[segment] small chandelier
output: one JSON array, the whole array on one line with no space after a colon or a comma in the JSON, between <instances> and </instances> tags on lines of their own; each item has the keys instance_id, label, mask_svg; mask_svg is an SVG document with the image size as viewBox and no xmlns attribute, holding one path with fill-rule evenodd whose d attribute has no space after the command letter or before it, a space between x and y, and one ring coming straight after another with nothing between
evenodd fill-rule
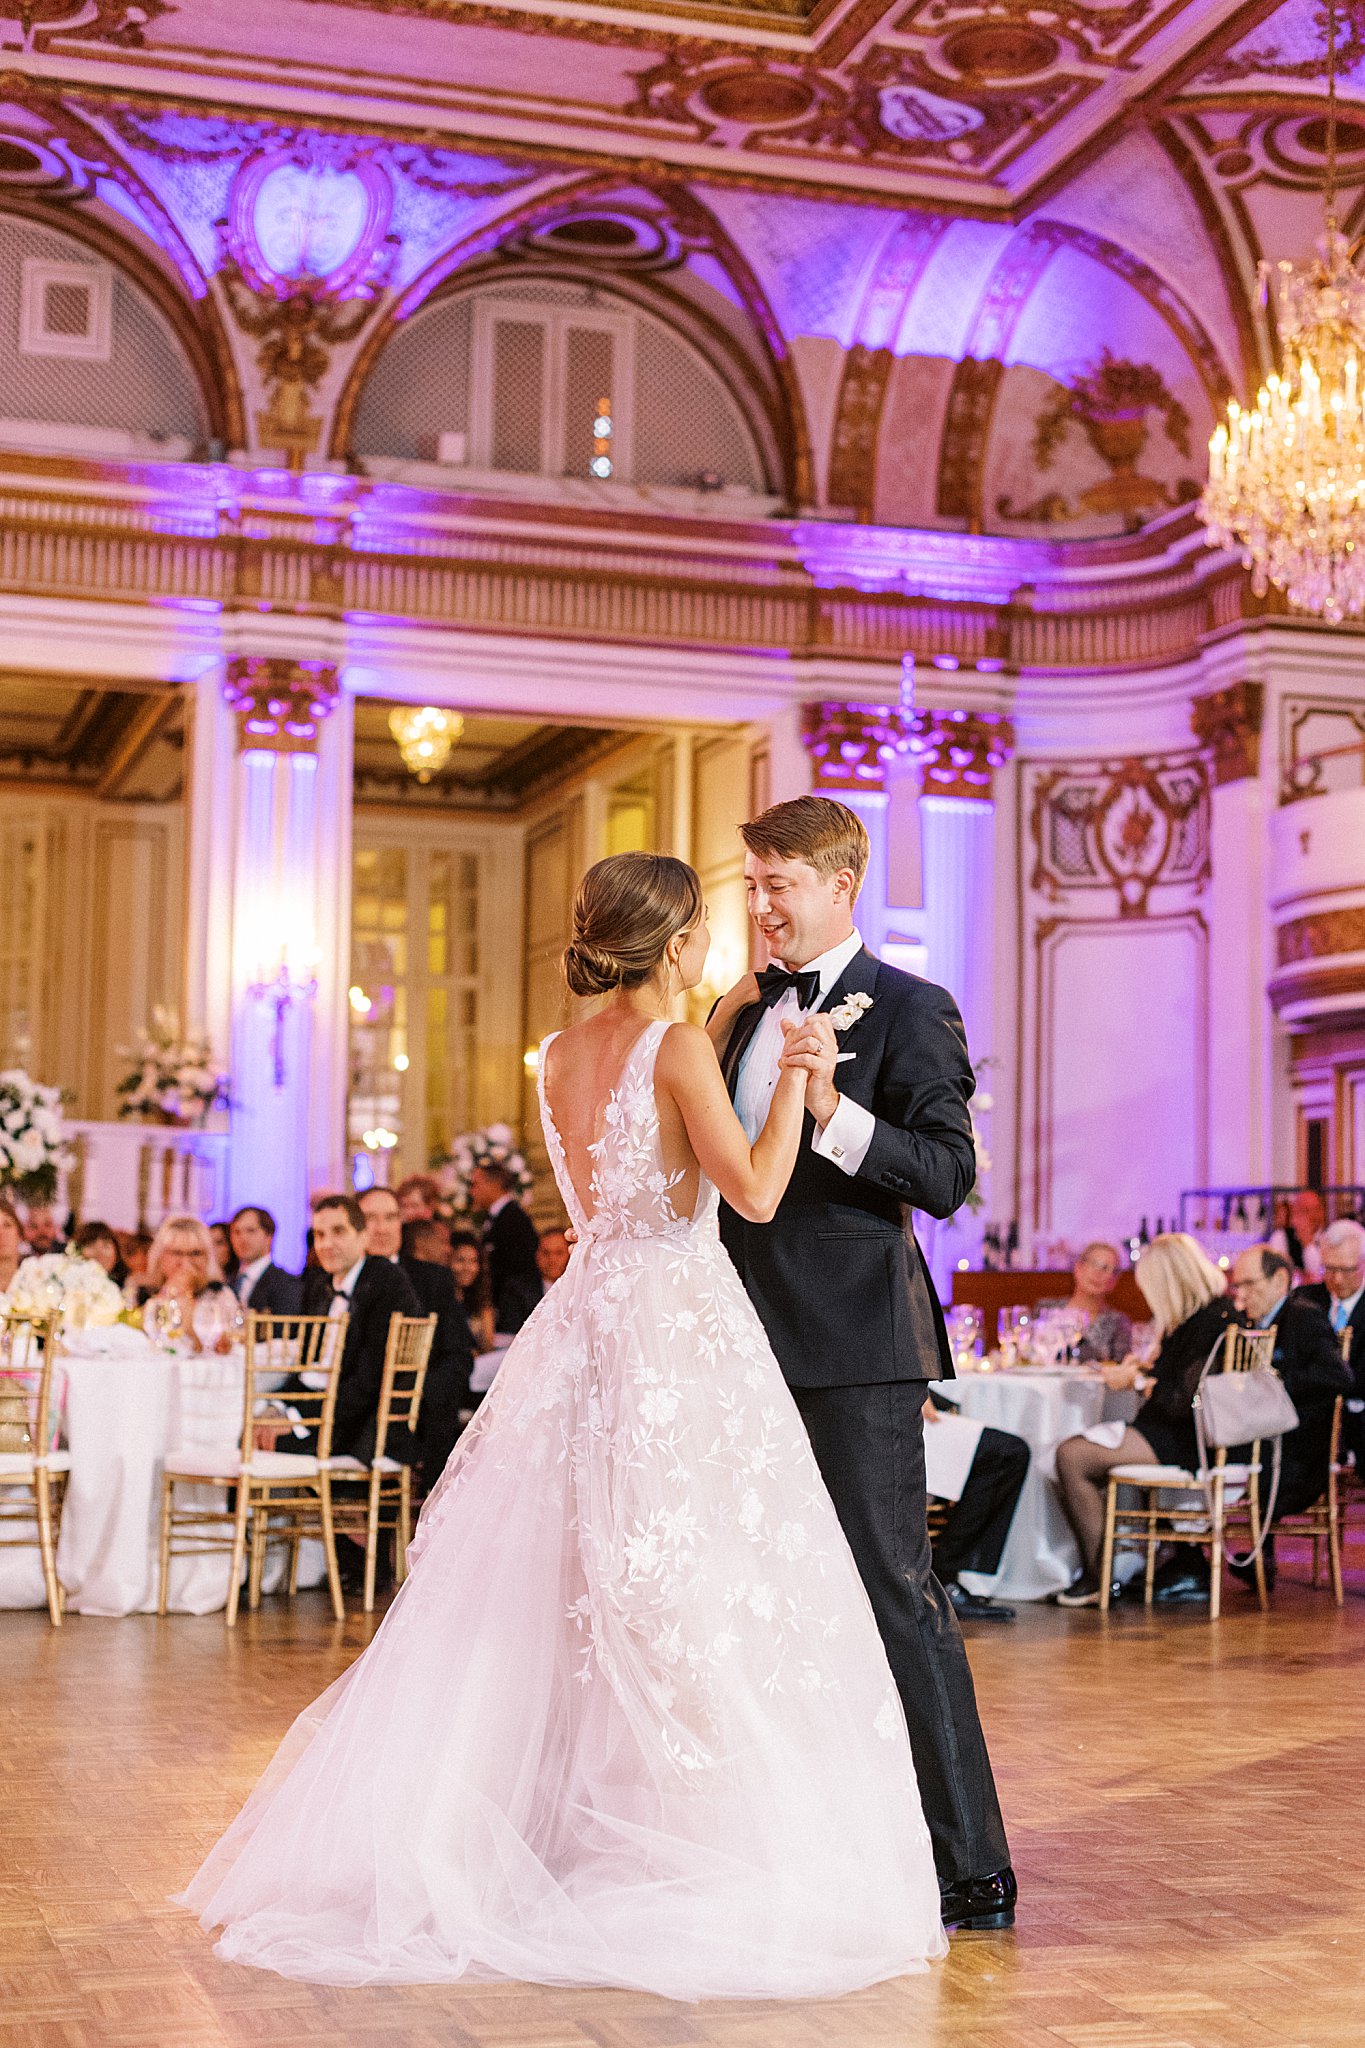
<instances>
[{"instance_id":1,"label":"small chandelier","mask_svg":"<svg viewBox=\"0 0 1365 2048\"><path fill-rule=\"evenodd\" d=\"M1249 408L1231 401L1209 444L1210 474L1200 505L1211 545L1240 550L1258 596L1272 583L1285 592L1291 604L1335 623L1365 610L1365 279L1353 266L1351 245L1338 229L1336 209L1336 5L1329 0L1327 60L1328 94L1325 230L1312 265L1277 264L1276 314L1286 367L1269 377ZM1261 263L1261 303L1267 303L1270 267Z\"/></svg>"},{"instance_id":2,"label":"small chandelier","mask_svg":"<svg viewBox=\"0 0 1365 2048\"><path fill-rule=\"evenodd\" d=\"M459 713L436 707L405 707L394 708L389 715L389 728L399 748L404 764L420 784L426 784L445 767L464 729L464 719Z\"/></svg>"}]
</instances>

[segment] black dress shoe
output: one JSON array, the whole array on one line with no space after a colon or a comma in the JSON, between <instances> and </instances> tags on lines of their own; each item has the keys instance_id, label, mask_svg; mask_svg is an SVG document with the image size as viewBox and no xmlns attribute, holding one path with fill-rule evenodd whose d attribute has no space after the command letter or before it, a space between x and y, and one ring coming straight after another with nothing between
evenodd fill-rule
<instances>
[{"instance_id":1,"label":"black dress shoe","mask_svg":"<svg viewBox=\"0 0 1365 2048\"><path fill-rule=\"evenodd\" d=\"M1017 1883L1012 1868L1007 1867L985 1876L961 1880L941 1887L941 1917L945 1928L968 1932L1000 1931L1014 1926L1017 1897Z\"/></svg>"},{"instance_id":2,"label":"black dress shoe","mask_svg":"<svg viewBox=\"0 0 1365 2048\"><path fill-rule=\"evenodd\" d=\"M1011 1622L1016 1619L1016 1609L986 1596L973 1595L956 1580L944 1581L944 1590L956 1614L961 1620Z\"/></svg>"}]
</instances>

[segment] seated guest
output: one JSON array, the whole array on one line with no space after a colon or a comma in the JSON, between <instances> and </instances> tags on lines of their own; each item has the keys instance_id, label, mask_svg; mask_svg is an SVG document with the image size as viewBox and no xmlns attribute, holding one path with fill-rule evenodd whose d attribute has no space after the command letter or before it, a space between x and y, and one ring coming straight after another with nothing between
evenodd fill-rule
<instances>
[{"instance_id":1,"label":"seated guest","mask_svg":"<svg viewBox=\"0 0 1365 2048\"><path fill-rule=\"evenodd\" d=\"M449 1267L415 1256L409 1236L424 1226L402 1224L395 1192L385 1187L372 1187L360 1196L359 1203L365 1218L365 1241L368 1254L398 1266L410 1282L423 1314L437 1317L418 1429L422 1473L428 1487L440 1475L459 1435L461 1409L468 1406L473 1353L470 1333Z\"/></svg>"},{"instance_id":2,"label":"seated guest","mask_svg":"<svg viewBox=\"0 0 1365 2048\"><path fill-rule=\"evenodd\" d=\"M124 1285L124 1296L129 1306L136 1306L139 1299L139 1291L146 1281L147 1267L153 1238L144 1231L122 1231L116 1233L127 1275Z\"/></svg>"},{"instance_id":3,"label":"seated guest","mask_svg":"<svg viewBox=\"0 0 1365 2048\"><path fill-rule=\"evenodd\" d=\"M376 1416L390 1322L394 1313L415 1318L422 1310L408 1277L390 1260L368 1254L365 1240L366 1218L354 1196L325 1193L312 1203L312 1230L317 1266L303 1275L303 1313L313 1315L349 1313L333 1426L333 1454L369 1458L373 1453ZM404 1432L391 1431L385 1453L407 1463L415 1462L415 1448ZM280 1438L279 1449L287 1451L312 1452L312 1432Z\"/></svg>"},{"instance_id":4,"label":"seated guest","mask_svg":"<svg viewBox=\"0 0 1365 2048\"><path fill-rule=\"evenodd\" d=\"M24 1207L24 1235L30 1253L35 1256L43 1256L64 1249L65 1236L61 1228L55 1206L49 1203L31 1203Z\"/></svg>"},{"instance_id":5,"label":"seated guest","mask_svg":"<svg viewBox=\"0 0 1365 2048\"><path fill-rule=\"evenodd\" d=\"M1118 1464L1174 1464L1188 1469L1198 1457L1192 1402L1199 1379L1211 1351L1234 1317L1225 1277L1193 1238L1182 1232L1160 1234L1140 1255L1134 1274L1160 1334L1160 1347L1149 1371L1134 1356L1102 1368L1110 1390L1134 1389L1145 1396L1134 1422L1125 1428L1118 1446L1112 1449L1084 1434L1064 1440L1057 1449L1057 1472L1063 1506L1081 1551L1082 1571L1072 1586L1057 1595L1058 1605L1097 1606L1100 1596L1098 1571L1102 1547L1108 1471Z\"/></svg>"},{"instance_id":6,"label":"seated guest","mask_svg":"<svg viewBox=\"0 0 1365 2048\"><path fill-rule=\"evenodd\" d=\"M460 1230L451 1234L450 1264L457 1291L474 1339L476 1354L492 1350L496 1332L486 1258L480 1238L471 1231Z\"/></svg>"},{"instance_id":7,"label":"seated guest","mask_svg":"<svg viewBox=\"0 0 1365 2048\"><path fill-rule=\"evenodd\" d=\"M273 1246L277 1226L270 1212L257 1204L238 1209L228 1227L236 1268L232 1285L243 1308L260 1313L298 1314L302 1308L302 1278L273 1263Z\"/></svg>"},{"instance_id":8,"label":"seated guest","mask_svg":"<svg viewBox=\"0 0 1365 2048\"><path fill-rule=\"evenodd\" d=\"M101 1265L116 1286L122 1287L128 1276L128 1269L123 1259L118 1240L110 1226L99 1221L91 1220L78 1230L73 1240L73 1248L83 1257Z\"/></svg>"},{"instance_id":9,"label":"seated guest","mask_svg":"<svg viewBox=\"0 0 1365 2048\"><path fill-rule=\"evenodd\" d=\"M1323 1260L1319 1239L1326 1219L1325 1205L1320 1194L1310 1189L1301 1189L1289 1200L1287 1216L1282 1223L1277 1208L1277 1226L1269 1236L1269 1248L1279 1253L1310 1284L1321 1283Z\"/></svg>"},{"instance_id":10,"label":"seated guest","mask_svg":"<svg viewBox=\"0 0 1365 2048\"><path fill-rule=\"evenodd\" d=\"M1343 1447L1354 1456L1357 1474L1365 1478L1365 1228L1352 1219L1342 1219L1329 1225L1321 1234L1320 1244L1323 1260L1323 1283L1300 1288L1297 1295L1327 1312L1353 1381L1343 1414Z\"/></svg>"},{"instance_id":11,"label":"seated guest","mask_svg":"<svg viewBox=\"0 0 1365 2048\"><path fill-rule=\"evenodd\" d=\"M194 1311L198 1302L207 1295L231 1293L221 1278L208 1228L197 1218L185 1214L166 1218L155 1235L148 1256L145 1282L139 1287L137 1305L143 1309L143 1321L150 1329L149 1304L160 1301L174 1302L179 1310L181 1334L198 1348L203 1348L194 1327ZM226 1333L219 1341L219 1348L228 1348Z\"/></svg>"},{"instance_id":12,"label":"seated guest","mask_svg":"<svg viewBox=\"0 0 1365 2048\"><path fill-rule=\"evenodd\" d=\"M540 1234L536 1255L537 1268L546 1289L561 1277L568 1267L571 1250L565 1230L553 1226Z\"/></svg>"},{"instance_id":13,"label":"seated guest","mask_svg":"<svg viewBox=\"0 0 1365 2048\"><path fill-rule=\"evenodd\" d=\"M402 1223L435 1220L441 1191L434 1176L418 1174L405 1178L394 1191L398 1203Z\"/></svg>"},{"instance_id":14,"label":"seated guest","mask_svg":"<svg viewBox=\"0 0 1365 2048\"><path fill-rule=\"evenodd\" d=\"M1301 1513L1321 1497L1327 1486L1332 1419L1337 1396L1349 1397L1355 1388L1327 1314L1318 1304L1290 1291L1294 1275L1289 1260L1266 1244L1239 1253L1232 1270L1230 1293L1249 1326L1276 1331L1273 1361L1298 1414L1298 1426L1282 1439L1280 1480L1274 1507L1275 1518ZM1271 1480L1270 1453L1262 1452L1261 1501L1267 1505ZM1275 1564L1273 1538L1265 1546L1266 1575L1273 1582Z\"/></svg>"},{"instance_id":15,"label":"seated guest","mask_svg":"<svg viewBox=\"0 0 1365 2048\"><path fill-rule=\"evenodd\" d=\"M8 1200L0 1197L0 1292L7 1292L24 1255L22 1228L18 1214Z\"/></svg>"},{"instance_id":16,"label":"seated guest","mask_svg":"<svg viewBox=\"0 0 1365 2048\"><path fill-rule=\"evenodd\" d=\"M211 1221L208 1227L222 1277L230 1285L235 1285L238 1267L238 1261L232 1245L230 1225L226 1220Z\"/></svg>"},{"instance_id":17,"label":"seated guest","mask_svg":"<svg viewBox=\"0 0 1365 2048\"><path fill-rule=\"evenodd\" d=\"M513 1336L521 1328L543 1294L543 1284L536 1260L538 1236L534 1225L516 1198L514 1177L501 1162L490 1162L476 1166L470 1176L470 1195L475 1207L485 1212L483 1238L488 1257L488 1269L497 1334Z\"/></svg>"},{"instance_id":18,"label":"seated guest","mask_svg":"<svg viewBox=\"0 0 1365 2048\"><path fill-rule=\"evenodd\" d=\"M981 1433L960 1497L948 1506L947 1522L933 1549L933 1572L961 1620L1014 1621L1015 1609L1001 1602L969 1591L959 1581L962 1572L992 1576L997 1572L1030 1463L1028 1442L1011 1433L987 1427ZM931 1390L923 1409L925 1424L941 1424L945 1414L953 1414L953 1403Z\"/></svg>"},{"instance_id":19,"label":"seated guest","mask_svg":"<svg viewBox=\"0 0 1365 2048\"><path fill-rule=\"evenodd\" d=\"M1039 1313L1058 1306L1082 1318L1085 1329L1077 1352L1080 1359L1088 1362L1121 1361L1130 1353L1132 1338L1131 1318L1111 1306L1109 1301L1123 1265L1118 1248L1105 1241L1094 1241L1086 1246L1073 1267L1073 1293L1064 1301L1039 1301Z\"/></svg>"}]
</instances>

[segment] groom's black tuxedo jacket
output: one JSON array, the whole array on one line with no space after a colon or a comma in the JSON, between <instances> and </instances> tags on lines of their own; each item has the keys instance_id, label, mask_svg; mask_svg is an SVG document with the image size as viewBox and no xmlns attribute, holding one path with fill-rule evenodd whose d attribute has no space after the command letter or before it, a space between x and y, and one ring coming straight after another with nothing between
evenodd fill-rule
<instances>
[{"instance_id":1,"label":"groom's black tuxedo jacket","mask_svg":"<svg viewBox=\"0 0 1365 2048\"><path fill-rule=\"evenodd\" d=\"M829 1011L857 991L872 996L872 1007L839 1036L839 1050L857 1055L835 1070L839 1092L873 1112L877 1126L859 1173L851 1176L812 1150L813 1120L807 1115L796 1166L775 1218L767 1225L750 1224L722 1203L721 1237L759 1314L788 1383L804 1389L953 1377L942 1311L907 1217L911 1207L945 1218L962 1205L975 1180L975 1150L968 1105L975 1083L959 1011L946 990L878 962L865 948L853 960L820 1007ZM733 1098L741 1059L763 1011L758 1004L737 1017L722 1067Z\"/></svg>"}]
</instances>

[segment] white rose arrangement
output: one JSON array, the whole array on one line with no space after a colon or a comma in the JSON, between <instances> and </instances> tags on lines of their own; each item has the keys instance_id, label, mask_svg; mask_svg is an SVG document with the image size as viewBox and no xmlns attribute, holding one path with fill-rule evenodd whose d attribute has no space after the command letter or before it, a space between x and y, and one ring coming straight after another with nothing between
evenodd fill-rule
<instances>
[{"instance_id":1,"label":"white rose arrangement","mask_svg":"<svg viewBox=\"0 0 1365 2048\"><path fill-rule=\"evenodd\" d=\"M470 1179L478 1166L498 1165L509 1172L513 1179L513 1191L523 1199L530 1194L533 1183L525 1158L516 1146L515 1134L506 1123L497 1123L456 1137L446 1158L434 1162L443 1192L447 1194L457 1212L467 1213L471 1210Z\"/></svg>"},{"instance_id":2,"label":"white rose arrangement","mask_svg":"<svg viewBox=\"0 0 1365 2048\"><path fill-rule=\"evenodd\" d=\"M124 1305L121 1293L100 1264L79 1255L63 1252L22 1259L6 1294L0 1294L0 1310L39 1316L60 1313L64 1322L73 1327L110 1327L118 1321Z\"/></svg>"},{"instance_id":3,"label":"white rose arrangement","mask_svg":"<svg viewBox=\"0 0 1365 2048\"><path fill-rule=\"evenodd\" d=\"M217 1070L210 1043L206 1039L180 1038L178 1021L174 1013L160 1006L154 1008L151 1027L142 1033L135 1049L120 1048L121 1056L135 1063L117 1086L120 1118L184 1126L201 1124L209 1111L227 1101L228 1078Z\"/></svg>"},{"instance_id":4,"label":"white rose arrangement","mask_svg":"<svg viewBox=\"0 0 1365 2048\"><path fill-rule=\"evenodd\" d=\"M56 1196L59 1169L67 1162L67 1149L62 1135L61 1089L35 1082L23 1069L0 1071L0 1185L25 1203L50 1203Z\"/></svg>"},{"instance_id":5,"label":"white rose arrangement","mask_svg":"<svg viewBox=\"0 0 1365 2048\"><path fill-rule=\"evenodd\" d=\"M827 1014L836 1033L841 1033L851 1028L866 1011L873 1007L874 998L864 992L853 992Z\"/></svg>"}]
</instances>

